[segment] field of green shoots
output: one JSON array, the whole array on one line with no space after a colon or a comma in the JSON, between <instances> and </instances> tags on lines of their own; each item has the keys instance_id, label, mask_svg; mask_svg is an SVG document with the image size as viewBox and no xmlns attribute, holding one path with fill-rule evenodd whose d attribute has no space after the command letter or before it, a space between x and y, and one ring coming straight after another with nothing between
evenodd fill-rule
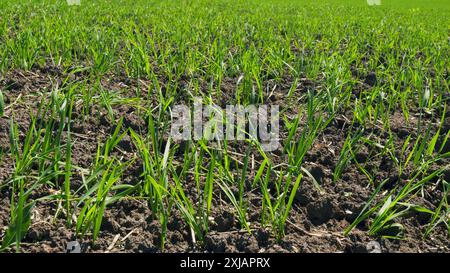
<instances>
[{"instance_id":1,"label":"field of green shoots","mask_svg":"<svg viewBox=\"0 0 450 273\"><path fill-rule=\"evenodd\" d=\"M447 0L383 0L381 6L370 6L363 0L84 0L77 6L70 6L63 0L2 0L0 8L0 252L66 252L71 242L77 241L86 252L450 252L450 112L449 108L450 6ZM173 140L171 136L172 109L181 104L191 107L196 97L202 98L202 103L224 108L228 105L279 105L280 147L272 152L263 149L258 139L236 140Z\"/></svg>"}]
</instances>

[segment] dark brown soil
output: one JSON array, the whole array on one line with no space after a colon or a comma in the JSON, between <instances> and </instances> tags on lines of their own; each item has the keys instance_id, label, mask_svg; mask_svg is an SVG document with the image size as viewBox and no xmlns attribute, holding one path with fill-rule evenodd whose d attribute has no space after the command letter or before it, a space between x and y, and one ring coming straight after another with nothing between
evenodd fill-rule
<instances>
[{"instance_id":1,"label":"dark brown soil","mask_svg":"<svg viewBox=\"0 0 450 273\"><path fill-rule=\"evenodd\" d=\"M194 244L191 232L177 211L173 212L169 222L165 249L161 251L161 224L154 220L147 202L137 199L124 199L108 207L105 213L99 238L93 245L89 237L77 238L74 227L67 227L64 215L55 216L59 205L55 202L47 201L38 202L33 211L32 224L21 246L21 252L65 252L67 243L76 240L82 243L82 252L289 252L372 252L379 245L382 252L450 252L446 227L438 226L429 238L423 239L426 222L419 215L403 218L402 223L405 227L404 240L392 240L367 236L368 227L365 222L356 227L348 237L343 236L343 230L356 218L374 189L353 162L345 169L341 178L333 183L332 176L340 151L350 127L348 113L341 113L319 136L305 158L303 165L322 186L324 192L320 192L306 175L299 189L287 225L286 236L278 242L270 230L260 227L261 196L257 191L247 193L252 234L241 230L231 205L218 191L215 195L210 230L202 246ZM12 163L8 156L9 146L8 136L9 128L9 117L14 116L22 136L29 126L29 113L36 109L38 101L49 96L49 90L56 85L63 86L66 78L73 82L84 80L82 75L69 75L56 66L26 72L17 70L7 73L0 81L0 87L4 92L6 105L13 104L5 113L6 117L0 119L0 149L5 152L0 163L0 186L9 177ZM76 106L74 111L73 134L73 154L74 164L87 169L94 160L98 142L103 142L116 126L101 106L95 106L90 116L82 118L81 109ZM389 177L395 185L400 179L394 175L394 166L385 158L379 158L367 148L362 147L356 158L362 162L369 158L372 170L377 172L377 182ZM101 84L106 90L120 91L122 96L134 97L138 86L148 84L143 80L127 79L123 77L111 77L107 75L102 78ZM146 121L138 114L135 105L113 105L116 117L124 117L124 126L142 133L146 132ZM401 112L393 112L391 123L391 130L401 144L408 133L417 134L414 123L415 113L411 113L412 121L406 122ZM0 237L2 236L9 222L10 193L6 187L0 187ZM122 155L124 161L136 155L136 149L128 136L120 143L116 153ZM278 85L269 100L273 102L282 102L291 82L286 78L286 83ZM430 190L428 195L415 201L435 208L442 192ZM122 182L132 184L139 180L140 169L138 161L133 167L127 170ZM224 94L221 100L224 105L232 96L236 79L226 79L222 84ZM316 85L313 81L305 79L300 82L295 95L302 99L305 90L313 89ZM369 73L364 79L364 88L369 88L377 83L375 73ZM364 133L371 134L382 140L386 134L374 125ZM39 189L34 195L43 196L54 194L54 190L45 187ZM140 106L149 107L156 105L153 97L146 101L140 101ZM275 162L284 163L285 157L274 152L272 156ZM427 123L438 123L439 115L429 115ZM75 176L72 181L74 188L82 182ZM243 147L236 146L236 151L245 151ZM299 110L292 108L293 113Z\"/></svg>"}]
</instances>

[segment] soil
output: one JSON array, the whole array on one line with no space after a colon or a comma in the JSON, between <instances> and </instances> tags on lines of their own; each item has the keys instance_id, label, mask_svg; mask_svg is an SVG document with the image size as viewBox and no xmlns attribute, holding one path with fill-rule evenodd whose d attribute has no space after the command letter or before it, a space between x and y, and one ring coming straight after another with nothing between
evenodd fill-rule
<instances>
[{"instance_id":1,"label":"soil","mask_svg":"<svg viewBox=\"0 0 450 273\"><path fill-rule=\"evenodd\" d=\"M65 215L57 214L58 203L47 201L38 202L32 212L32 224L21 246L22 252L66 252L67 242L78 240L84 252L305 252L449 252L448 235L445 226L438 226L427 240L422 238L428 223L418 214L403 218L401 223L405 228L403 241L368 236L368 223L364 222L359 225L347 236L343 236L343 230L353 222L373 192L373 188L355 164L351 163L345 169L341 178L333 182L332 175L342 146L351 127L349 123L350 113L342 113L318 136L316 141L305 157L303 167L307 169L324 190L320 192L306 175L297 193L283 239L277 240L269 229L260 226L261 197L257 191L249 191L246 197L249 202L249 219L252 230L251 234L241 229L231 205L219 191L215 192L210 230L201 246L195 244L190 229L175 209L169 220L165 250L161 250L161 224L154 219L147 203L143 200L127 198L108 206L103 219L100 235L96 242L92 245L90 235L82 238L77 237L73 227L67 227ZM1 187L10 175L12 162L8 155L9 147L9 119L13 114L22 138L30 123L30 111L36 111L40 98L49 98L51 87L63 86L66 79L73 81L82 81L84 75L71 74L58 67L49 67L29 71L13 70L0 79L0 88L4 93L6 105L13 105L0 120L0 150L5 152L0 163L0 237L4 232L9 222L10 193L6 187ZM98 143L103 142L116 126L116 121L112 121L103 107L94 105L88 118L83 118L81 106L75 105L72 130L74 164L87 169L94 160ZM394 175L394 167L387 158L380 158L366 147L362 147L355 157L362 162L370 158L370 168L377 173L376 182L389 178L391 182L384 186L387 190L402 179ZM149 83L141 79L129 79L123 76L104 75L100 84L107 90L118 91L123 96L134 97L139 86L144 86ZM419 134L415 125L420 113L412 111L410 121L406 122L401 112L394 112L391 117L391 129L400 147L408 133ZM124 126L145 134L147 125L134 105L113 105L115 116L124 118ZM128 136L121 141L115 152L126 160L134 157L136 149ZM273 94L266 99L272 102L283 102L292 81L286 78L284 83L275 85ZM429 188L424 196L414 200L434 209L443 192ZM224 79L221 88L224 92L219 101L224 105L231 99L236 88L237 79ZM139 180L140 162L136 162L124 175L122 183L134 184ZM295 96L302 100L305 92L319 86L313 81L303 78L298 85ZM363 90L369 89L378 82L376 74L372 72L363 77L361 85L355 92L355 97ZM381 140L386 136L376 125L366 130L365 135L375 135ZM32 197L54 194L54 189L41 186ZM271 155L275 162L284 163L285 155L275 152ZM427 123L438 123L440 116L436 114L425 117ZM151 98L147 101L139 101L145 107L154 107L157 101ZM73 176L73 188L81 184L81 177ZM449 114L445 120L444 129L450 127ZM236 145L235 152L245 152L245 148ZM180 153L177 160L182 160L184 154ZM298 109L293 108L291 113L295 114Z\"/></svg>"}]
</instances>

